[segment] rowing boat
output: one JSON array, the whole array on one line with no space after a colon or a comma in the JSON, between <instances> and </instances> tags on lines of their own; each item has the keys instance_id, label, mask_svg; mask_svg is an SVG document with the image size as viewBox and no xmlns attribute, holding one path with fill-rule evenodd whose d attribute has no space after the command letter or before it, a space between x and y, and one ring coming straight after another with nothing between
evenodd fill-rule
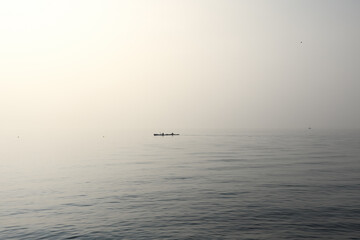
<instances>
[{"instance_id":1,"label":"rowing boat","mask_svg":"<svg viewBox=\"0 0 360 240\"><path fill-rule=\"evenodd\" d=\"M172 133L170 134L160 133L158 134L154 134L154 136L175 136L180 134L176 134Z\"/></svg>"}]
</instances>

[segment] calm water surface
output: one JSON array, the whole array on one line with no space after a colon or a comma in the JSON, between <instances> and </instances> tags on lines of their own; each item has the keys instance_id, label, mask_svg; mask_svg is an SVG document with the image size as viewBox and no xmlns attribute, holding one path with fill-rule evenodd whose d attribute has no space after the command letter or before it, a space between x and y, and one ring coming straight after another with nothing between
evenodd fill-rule
<instances>
[{"instance_id":1,"label":"calm water surface","mask_svg":"<svg viewBox=\"0 0 360 240\"><path fill-rule=\"evenodd\" d=\"M239 131L183 131L180 136L154 137L151 132L121 133L108 134L104 136L95 134L80 137L67 135L60 136L2 136L0 155L0 239L360 239L360 131L277 131Z\"/></svg>"}]
</instances>

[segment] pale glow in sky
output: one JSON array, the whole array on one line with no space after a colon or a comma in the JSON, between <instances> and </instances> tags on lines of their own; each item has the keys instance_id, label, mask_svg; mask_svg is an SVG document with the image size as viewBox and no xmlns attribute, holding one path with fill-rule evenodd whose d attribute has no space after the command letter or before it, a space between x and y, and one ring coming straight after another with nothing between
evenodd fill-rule
<instances>
[{"instance_id":1,"label":"pale glow in sky","mask_svg":"<svg viewBox=\"0 0 360 240\"><path fill-rule=\"evenodd\" d=\"M139 129L168 130L186 128L308 128L360 128L360 26L360 1L284 1L177 0L127 0L121 1L101 0L41 1L13 0L0 2L0 129L2 133L17 134L30 131L68 131L93 129L109 131L119 129Z\"/></svg>"}]
</instances>

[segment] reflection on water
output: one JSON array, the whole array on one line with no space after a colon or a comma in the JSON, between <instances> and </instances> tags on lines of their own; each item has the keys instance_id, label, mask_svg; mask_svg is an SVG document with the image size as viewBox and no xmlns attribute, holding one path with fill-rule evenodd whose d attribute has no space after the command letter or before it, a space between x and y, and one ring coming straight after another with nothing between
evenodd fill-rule
<instances>
[{"instance_id":1,"label":"reflection on water","mask_svg":"<svg viewBox=\"0 0 360 240\"><path fill-rule=\"evenodd\" d=\"M95 239L305 239L310 238L333 239L355 239L360 225L360 174L360 132L322 132L314 130L294 132L206 131L184 132L179 136L156 137L146 131L133 134L119 133L105 136L96 134L79 137L61 136L26 136L2 137L0 141L5 148L1 149L0 174L1 190L0 239Z\"/></svg>"}]
</instances>

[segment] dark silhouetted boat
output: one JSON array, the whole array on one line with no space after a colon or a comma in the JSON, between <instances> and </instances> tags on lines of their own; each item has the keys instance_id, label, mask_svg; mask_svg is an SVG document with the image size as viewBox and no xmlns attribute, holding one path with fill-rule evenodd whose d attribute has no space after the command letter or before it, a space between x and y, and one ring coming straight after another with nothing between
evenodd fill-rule
<instances>
[{"instance_id":1,"label":"dark silhouetted boat","mask_svg":"<svg viewBox=\"0 0 360 240\"><path fill-rule=\"evenodd\" d=\"M181 134L169 133L171 134L160 133L156 134L155 132L154 136L176 136Z\"/></svg>"}]
</instances>

